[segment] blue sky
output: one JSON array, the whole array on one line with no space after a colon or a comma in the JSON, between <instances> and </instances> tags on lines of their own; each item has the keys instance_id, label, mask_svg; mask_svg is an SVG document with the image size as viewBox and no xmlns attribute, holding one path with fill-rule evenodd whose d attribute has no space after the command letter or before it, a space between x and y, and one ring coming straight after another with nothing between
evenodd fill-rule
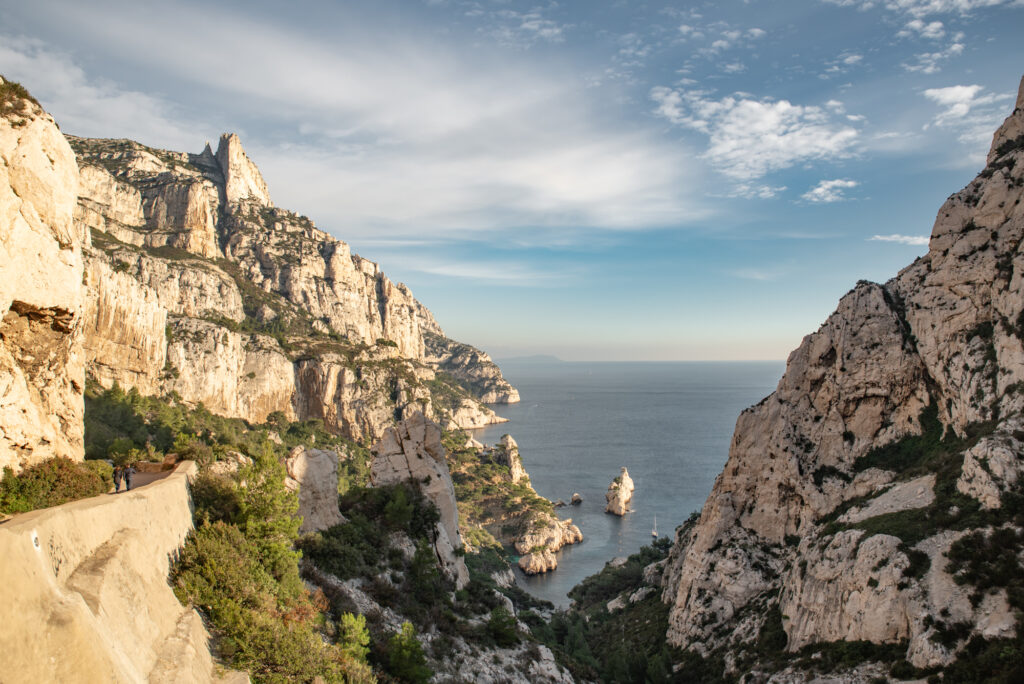
<instances>
[{"instance_id":1,"label":"blue sky","mask_svg":"<svg viewBox=\"0 0 1024 684\"><path fill-rule=\"evenodd\" d=\"M302 212L414 290L450 335L501 356L551 353L567 359L781 359L821 323L858 279L885 280L922 253L939 205L981 170L993 130L1011 110L1024 65L1024 0L831 0L683 3L679 2L458 0L266 3L0 1L0 73L25 83L70 134L132 138L153 146L197 152L225 131L236 131L264 174L276 205Z\"/></svg>"}]
</instances>

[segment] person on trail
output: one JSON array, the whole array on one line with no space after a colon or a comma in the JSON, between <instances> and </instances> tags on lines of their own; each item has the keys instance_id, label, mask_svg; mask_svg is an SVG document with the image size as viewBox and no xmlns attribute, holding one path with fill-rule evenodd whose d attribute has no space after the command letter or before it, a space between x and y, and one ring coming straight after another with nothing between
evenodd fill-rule
<instances>
[{"instance_id":1,"label":"person on trail","mask_svg":"<svg viewBox=\"0 0 1024 684\"><path fill-rule=\"evenodd\" d=\"M113 480L115 488L115 493L119 493L123 480L124 474L122 466L116 466L113 471Z\"/></svg>"},{"instance_id":2,"label":"person on trail","mask_svg":"<svg viewBox=\"0 0 1024 684\"><path fill-rule=\"evenodd\" d=\"M126 487L126 491L131 490L133 481L133 477L136 472L136 470L132 464L128 464L124 471L124 476Z\"/></svg>"}]
</instances>

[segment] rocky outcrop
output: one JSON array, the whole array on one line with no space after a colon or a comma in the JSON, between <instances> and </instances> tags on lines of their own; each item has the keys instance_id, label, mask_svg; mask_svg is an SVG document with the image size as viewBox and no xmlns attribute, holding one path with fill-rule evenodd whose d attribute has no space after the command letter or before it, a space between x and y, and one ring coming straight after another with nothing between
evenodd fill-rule
<instances>
[{"instance_id":1,"label":"rocky outcrop","mask_svg":"<svg viewBox=\"0 0 1024 684\"><path fill-rule=\"evenodd\" d=\"M952 486L992 510L1024 470L1018 435L1024 396L1019 390L1024 373L1024 253L1019 250L1024 236L1024 116L1022 91L1016 110L995 135L988 167L964 190L950 197L938 213L927 254L884 285L861 282L840 301L836 312L791 355L776 392L739 416L727 463L694 526L681 527L664 574L664 600L670 604L668 639L672 644L705 652L747 643L755 638L776 593L790 651L818 641L862 639L877 642L909 641L908 659L918 667L940 666L952 660L961 641L946 648L932 639L936 617L969 625L971 634L1008 634L1014 629L1003 600L994 592L986 609L963 602L963 590L947 573L945 552L971 521L951 498ZM928 520L925 538L887 521ZM961 469L958 452L935 448L939 442L966 450Z\"/></svg>"},{"instance_id":2,"label":"rocky outcrop","mask_svg":"<svg viewBox=\"0 0 1024 684\"><path fill-rule=\"evenodd\" d=\"M469 581L468 570L461 555L456 555L455 550L462 548L458 513L453 486L447 464L445 450L441 443L441 428L420 413L411 416L394 427L386 430L381 440L372 449L374 457L371 467L371 482L377 486L412 481L436 507L440 515L434 547L438 559L445 574L456 583L457 588L463 588Z\"/></svg>"},{"instance_id":3,"label":"rocky outcrop","mask_svg":"<svg viewBox=\"0 0 1024 684\"><path fill-rule=\"evenodd\" d=\"M430 313L421 307L418 317L421 329L425 332L424 338L425 358L439 369L447 372L482 401L486 403L515 403L521 401L518 391L505 380L499 368L488 355L480 350L444 337Z\"/></svg>"},{"instance_id":4,"label":"rocky outcrop","mask_svg":"<svg viewBox=\"0 0 1024 684\"><path fill-rule=\"evenodd\" d=\"M0 599L5 607L5 627L0 633L0 648L5 654L0 664L0 680L13 683L73 681L147 682L219 682L209 650L210 638L197 611L181 606L168 583L169 559L180 548L193 525L187 479L197 472L194 464L186 461L165 479L117 496L104 495L22 515L0 526Z\"/></svg>"},{"instance_id":5,"label":"rocky outcrop","mask_svg":"<svg viewBox=\"0 0 1024 684\"><path fill-rule=\"evenodd\" d=\"M82 258L83 228L72 221L79 179L74 154L53 120L30 98L14 98L0 113L0 322L0 466L9 466L16 470L55 456L83 458L83 402L85 357L82 344L83 269Z\"/></svg>"},{"instance_id":6,"label":"rocky outcrop","mask_svg":"<svg viewBox=\"0 0 1024 684\"><path fill-rule=\"evenodd\" d=\"M404 285L391 282L375 264L351 253L348 246L314 227L307 218L274 207L262 177L235 135L223 135L215 155L208 145L200 155L152 149L128 140L100 140L69 137L81 167L82 188L76 212L79 229L93 231L87 343L93 375L105 387L115 382L148 394L175 391L188 403L202 402L213 411L258 423L277 410L294 419L322 419L328 428L358 440L379 438L391 423L420 410L451 428L474 428L504 421L480 401L508 399L513 391L486 354L447 339L430 313ZM454 371L441 383L459 395L435 403L431 384L445 363ZM435 360L427 354L425 338L435 339L450 353ZM157 334L161 315L166 319L167 334Z\"/></svg>"},{"instance_id":7,"label":"rocky outcrop","mask_svg":"<svg viewBox=\"0 0 1024 684\"><path fill-rule=\"evenodd\" d=\"M156 248L173 248L207 258L220 257L217 226L222 208L219 186L223 185L223 178L215 161L194 155L152 149L128 140L97 140L68 136L81 168L81 197L76 214L84 226L103 231L125 243Z\"/></svg>"},{"instance_id":8,"label":"rocky outcrop","mask_svg":"<svg viewBox=\"0 0 1024 684\"><path fill-rule=\"evenodd\" d=\"M635 487L626 467L623 467L619 476L614 479L610 485L606 493L606 505L605 512L620 516L624 516L628 511Z\"/></svg>"},{"instance_id":9,"label":"rocky outcrop","mask_svg":"<svg viewBox=\"0 0 1024 684\"><path fill-rule=\"evenodd\" d=\"M517 483L524 478L529 478L523 467L518 445L514 439L508 434L504 434L492 452L492 457L498 464L503 465L509 468L509 477L512 483Z\"/></svg>"},{"instance_id":10,"label":"rocky outcrop","mask_svg":"<svg viewBox=\"0 0 1024 684\"><path fill-rule=\"evenodd\" d=\"M224 197L229 204L236 204L246 199L268 207L273 206L270 200L269 192L260 172L245 152L237 135L225 133L221 136L216 154L216 159L224 179Z\"/></svg>"},{"instance_id":11,"label":"rocky outcrop","mask_svg":"<svg viewBox=\"0 0 1024 684\"><path fill-rule=\"evenodd\" d=\"M336 452L298 446L291 450L285 462L287 473L286 486L293 491L298 491L299 503L298 515L303 519L299 532L303 534L324 530L346 521L338 508L338 456Z\"/></svg>"},{"instance_id":12,"label":"rocky outcrop","mask_svg":"<svg viewBox=\"0 0 1024 684\"><path fill-rule=\"evenodd\" d=\"M557 560L555 553L564 546L581 542L583 538L581 531L570 519L562 520L556 518L552 515L543 517L534 522L532 528L515 541L514 547L518 553L523 554L517 563L524 573L531 575L548 572L557 568Z\"/></svg>"}]
</instances>

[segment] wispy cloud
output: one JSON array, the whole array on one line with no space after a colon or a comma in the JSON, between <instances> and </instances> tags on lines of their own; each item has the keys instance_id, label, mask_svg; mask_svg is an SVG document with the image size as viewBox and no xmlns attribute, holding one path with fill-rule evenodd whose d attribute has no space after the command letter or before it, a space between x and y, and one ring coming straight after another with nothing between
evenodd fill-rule
<instances>
[{"instance_id":1,"label":"wispy cloud","mask_svg":"<svg viewBox=\"0 0 1024 684\"><path fill-rule=\"evenodd\" d=\"M948 47L939 51L919 53L914 56L915 62L906 62L902 64L903 68L911 72L918 72L926 74L933 74L941 70L941 64L951 58L962 54L965 47L963 42L964 33L957 33Z\"/></svg>"},{"instance_id":2,"label":"wispy cloud","mask_svg":"<svg viewBox=\"0 0 1024 684\"><path fill-rule=\"evenodd\" d=\"M991 132L999 123L1004 115L1002 103L1013 100L1013 95L1009 93L986 93L981 85L957 85L941 88L928 89L922 94L941 108L939 112L925 128L935 126L955 130L960 141L971 146L980 152L991 139Z\"/></svg>"},{"instance_id":3,"label":"wispy cloud","mask_svg":"<svg viewBox=\"0 0 1024 684\"><path fill-rule=\"evenodd\" d=\"M125 88L104 79L90 79L85 72L69 55L38 40L15 36L0 36L0 71L9 78L22 81L54 116L65 131L83 136L104 136L117 131L117 137L130 137L157 146L193 148L207 138L213 138L220 131L206 129L198 123L190 120L175 104L159 97Z\"/></svg>"},{"instance_id":4,"label":"wispy cloud","mask_svg":"<svg viewBox=\"0 0 1024 684\"><path fill-rule=\"evenodd\" d=\"M868 240L919 246L928 245L929 241L929 236L913 236L897 234L892 234L888 235L874 235Z\"/></svg>"},{"instance_id":5,"label":"wispy cloud","mask_svg":"<svg viewBox=\"0 0 1024 684\"><path fill-rule=\"evenodd\" d=\"M327 228L349 235L440 233L542 226L628 229L677 224L707 214L692 178L697 165L684 145L664 146L655 126L625 128L607 114L607 105L570 70L547 58L507 60L507 53L447 42L425 32L395 30L383 51L374 35L360 35L356 27L330 41L270 22L196 5L154 6L145 12L103 13L69 2L47 11L59 11L79 28L86 45L114 52L114 58L131 60L171 81L187 84L180 92L216 92L224 120L266 126L271 134L242 136L248 150L261 166L277 202L306 211ZM196 150L220 132L193 127L188 113L200 109L208 122L212 118L199 94L189 109L99 81L54 46L3 38L0 69L17 73L48 105L67 131L99 136L131 136L149 144ZM270 122L253 117L252 112L272 113Z\"/></svg>"},{"instance_id":6,"label":"wispy cloud","mask_svg":"<svg viewBox=\"0 0 1024 684\"><path fill-rule=\"evenodd\" d=\"M852 155L858 132L850 126L833 122L827 111L819 107L795 105L785 100L756 100L740 94L716 100L709 98L701 91L681 91L661 86L651 89L650 97L656 103L655 114L675 124L701 132L709 138L709 145L704 157L724 174L739 181L751 181L774 171L811 161L844 158Z\"/></svg>"},{"instance_id":7,"label":"wispy cloud","mask_svg":"<svg viewBox=\"0 0 1024 684\"><path fill-rule=\"evenodd\" d=\"M856 181L847 179L835 179L833 180L822 180L816 186L805 193L801 196L804 200L815 203L829 203L847 200L844 191L857 187L860 184Z\"/></svg>"},{"instance_id":8,"label":"wispy cloud","mask_svg":"<svg viewBox=\"0 0 1024 684\"><path fill-rule=\"evenodd\" d=\"M1024 2L1020 0L871 0L822 0L827 3L842 6L852 6L862 10L867 10L877 7L883 7L891 11L902 12L915 17L923 17L936 14L954 14L967 15L978 9L1003 5L1010 6L1023 6Z\"/></svg>"},{"instance_id":9,"label":"wispy cloud","mask_svg":"<svg viewBox=\"0 0 1024 684\"><path fill-rule=\"evenodd\" d=\"M564 41L566 32L571 28L570 24L556 21L545 17L539 8L526 12L504 9L489 13L489 25L482 29L485 34L503 44L519 48L528 48L539 42L560 43Z\"/></svg>"}]
</instances>

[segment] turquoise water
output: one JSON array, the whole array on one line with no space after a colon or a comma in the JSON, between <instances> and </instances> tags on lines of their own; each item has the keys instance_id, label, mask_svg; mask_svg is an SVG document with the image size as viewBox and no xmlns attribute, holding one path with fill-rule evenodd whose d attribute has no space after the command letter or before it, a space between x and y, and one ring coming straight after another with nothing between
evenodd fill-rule
<instances>
[{"instance_id":1,"label":"turquoise water","mask_svg":"<svg viewBox=\"0 0 1024 684\"><path fill-rule=\"evenodd\" d=\"M561 606L568 605L567 591L584 578L600 570L608 560L636 552L642 545L649 544L655 515L660 536L672 536L676 526L701 507L726 460L736 418L743 409L754 404L773 391L784 369L784 362L633 362L571 363L551 361L511 360L499 363L507 379L520 390L522 402L493 408L511 422L475 431L475 438L492 445L506 432L515 438L536 491L549 499L569 501L573 491L582 494L583 504L557 510L561 518L572 518L584 533L584 543L564 548L558 555L559 569L544 575L529 578L516 571L520 585L532 594ZM603 513L605 490L624 465L636 484L631 513L622 518Z\"/></svg>"}]
</instances>

